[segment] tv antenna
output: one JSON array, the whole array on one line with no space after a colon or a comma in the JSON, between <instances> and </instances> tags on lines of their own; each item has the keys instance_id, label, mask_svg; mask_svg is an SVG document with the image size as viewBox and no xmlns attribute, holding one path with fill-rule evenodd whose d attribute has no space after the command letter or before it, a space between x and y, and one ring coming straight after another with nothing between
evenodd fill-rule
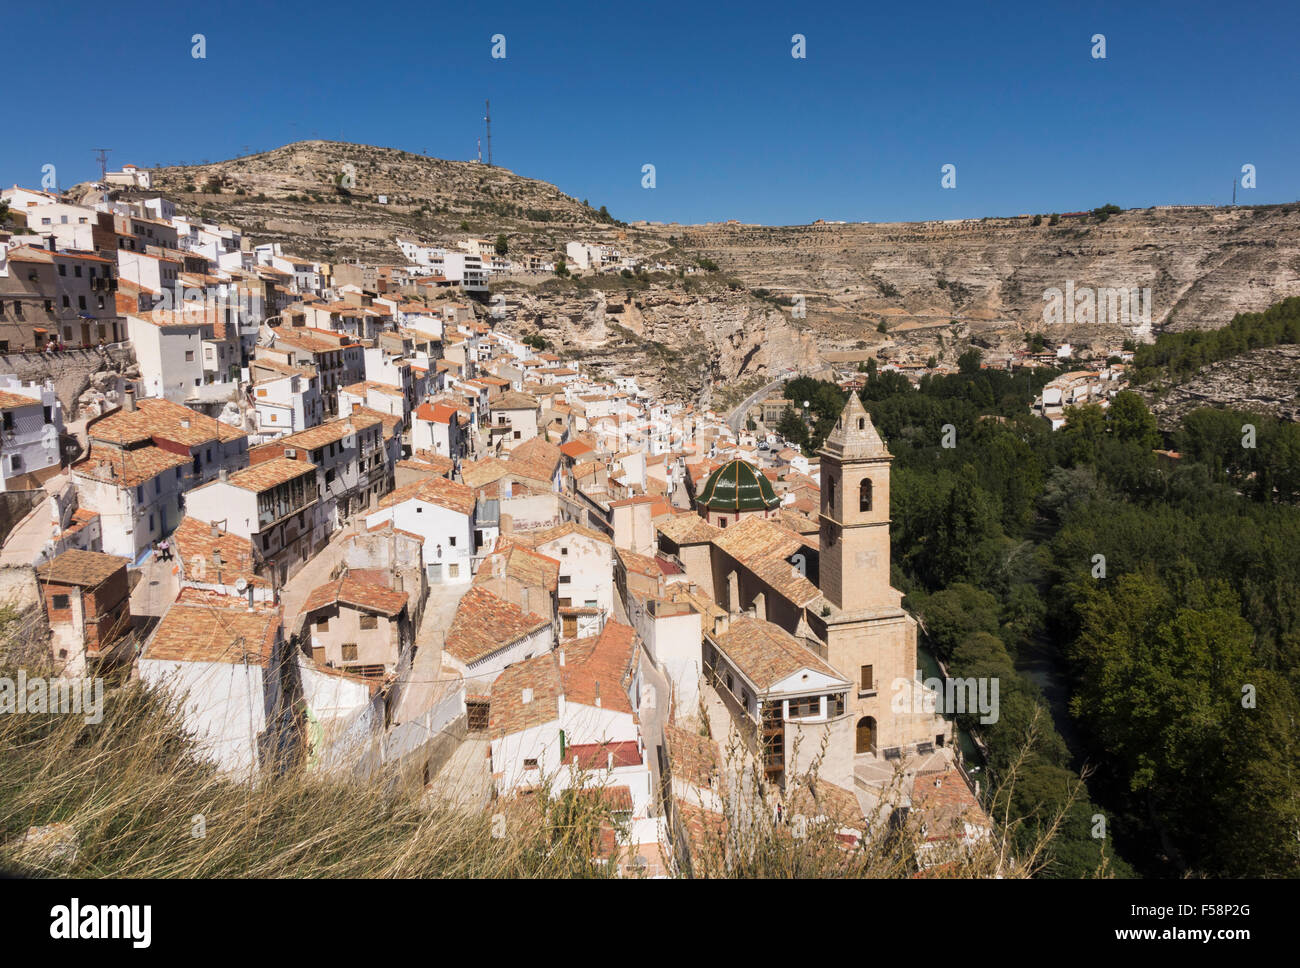
<instances>
[{"instance_id":1,"label":"tv antenna","mask_svg":"<svg viewBox=\"0 0 1300 968\"><path fill-rule=\"evenodd\" d=\"M101 168L101 181L106 181L107 154L113 150L109 148L97 148L93 150L97 153Z\"/></svg>"},{"instance_id":2,"label":"tv antenna","mask_svg":"<svg viewBox=\"0 0 1300 968\"><path fill-rule=\"evenodd\" d=\"M488 158L487 163L490 168L492 165L491 139L490 128L490 101L485 100L485 115L486 131L487 153Z\"/></svg>"}]
</instances>

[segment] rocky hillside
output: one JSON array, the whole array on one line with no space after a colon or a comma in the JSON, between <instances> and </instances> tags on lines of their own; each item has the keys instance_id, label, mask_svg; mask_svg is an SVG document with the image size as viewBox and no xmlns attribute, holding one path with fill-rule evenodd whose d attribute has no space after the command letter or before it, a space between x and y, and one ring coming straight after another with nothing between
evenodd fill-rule
<instances>
[{"instance_id":1,"label":"rocky hillside","mask_svg":"<svg viewBox=\"0 0 1300 968\"><path fill-rule=\"evenodd\" d=\"M386 148L325 141L307 141L287 145L267 152L210 164L151 169L154 191L175 201L183 210L242 227L257 243L278 241L295 254L327 261L350 259L392 263L400 257L393 237L398 234L432 242L459 236L505 233L519 247L540 251L562 250L567 236L580 229L614 229L613 221L547 183L519 176L506 169L469 162L449 161Z\"/></svg>"},{"instance_id":2,"label":"rocky hillside","mask_svg":"<svg viewBox=\"0 0 1300 968\"><path fill-rule=\"evenodd\" d=\"M1257 311L1300 290L1300 203L1282 206L1129 210L1105 217L993 218L956 223L827 224L796 226L622 224L545 183L474 163L446 161L389 149L312 140L216 164L154 169L155 188L190 212L241 226L254 242L279 241L290 252L324 260L398 261L397 235L448 245L466 237L506 234L512 253L557 254L572 239L610 242L648 259L718 266L708 275L632 281L554 280L541 287L513 286L521 331L541 331L559 350L600 363L636 365L664 388L680 386L684 394L703 393L713 383L748 379L785 366L859 360L875 354L952 361L970 345L1002 350L1020 347L1031 329L1097 349L1116 348L1127 337L1174 329L1219 327L1240 311ZM1045 324L1044 294L1071 281L1078 288L1150 289L1150 325Z\"/></svg>"},{"instance_id":3,"label":"rocky hillside","mask_svg":"<svg viewBox=\"0 0 1300 968\"><path fill-rule=\"evenodd\" d=\"M1257 349L1207 366L1186 382L1175 386L1157 395L1144 388L1143 392L1163 431L1177 429L1186 413L1200 407L1211 406L1268 414L1279 419L1300 421L1300 346L1288 344Z\"/></svg>"},{"instance_id":4,"label":"rocky hillside","mask_svg":"<svg viewBox=\"0 0 1300 968\"><path fill-rule=\"evenodd\" d=\"M1125 211L1107 218L1064 218L1054 227L1046 216L1036 226L1030 217L950 223L847 224L782 227L723 225L677 228L672 239L686 249L710 259L751 286L782 296L804 295L808 322L818 332L823 348L863 348L888 342L877 330L883 321L891 340L932 329L935 341L957 321L956 336L991 345L1000 339L1018 343L1024 331L1043 328L1044 293L1073 281L1077 287L1150 288L1153 329L1218 328L1239 311L1258 311L1286 296L1300 294L1300 204L1251 208L1208 208ZM1116 326L1078 325L1048 333L1084 342L1124 338Z\"/></svg>"},{"instance_id":5,"label":"rocky hillside","mask_svg":"<svg viewBox=\"0 0 1300 968\"><path fill-rule=\"evenodd\" d=\"M507 310L506 328L520 335L539 334L557 352L607 375L634 375L645 386L665 398L723 406L734 396L725 389L791 367L807 370L820 366L816 337L773 306L710 277L677 278L660 272L645 279L626 280L617 276L594 279L553 280L538 286L513 285L501 287Z\"/></svg>"}]
</instances>

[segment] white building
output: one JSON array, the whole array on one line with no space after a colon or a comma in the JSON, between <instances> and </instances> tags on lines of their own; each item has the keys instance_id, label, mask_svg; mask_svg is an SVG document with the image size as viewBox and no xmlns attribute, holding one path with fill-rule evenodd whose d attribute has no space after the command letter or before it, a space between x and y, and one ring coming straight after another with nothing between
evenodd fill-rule
<instances>
[{"instance_id":1,"label":"white building","mask_svg":"<svg viewBox=\"0 0 1300 968\"><path fill-rule=\"evenodd\" d=\"M464 584L472 579L473 534L476 502L473 490L462 483L439 477L432 477L401 487L379 502L378 509L366 516L366 527L375 528L390 520L394 527L423 537L423 559L429 584Z\"/></svg>"},{"instance_id":2,"label":"white building","mask_svg":"<svg viewBox=\"0 0 1300 968\"><path fill-rule=\"evenodd\" d=\"M0 476L6 490L24 490L33 489L58 472L61 465L60 437L64 431L62 407L55 393L52 380L43 384L23 383L11 374L0 374L0 415L3 445L0 449Z\"/></svg>"}]
</instances>

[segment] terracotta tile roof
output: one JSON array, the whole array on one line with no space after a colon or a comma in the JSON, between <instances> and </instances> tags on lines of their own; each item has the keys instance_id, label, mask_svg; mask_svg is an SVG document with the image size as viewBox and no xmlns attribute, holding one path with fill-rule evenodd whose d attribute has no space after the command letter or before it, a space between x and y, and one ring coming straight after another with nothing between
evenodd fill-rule
<instances>
[{"instance_id":1,"label":"terracotta tile roof","mask_svg":"<svg viewBox=\"0 0 1300 968\"><path fill-rule=\"evenodd\" d=\"M593 452L594 448L589 444L581 440L572 440L561 446L560 450L563 455L570 458L576 458L584 454Z\"/></svg>"},{"instance_id":2,"label":"terracotta tile roof","mask_svg":"<svg viewBox=\"0 0 1300 968\"><path fill-rule=\"evenodd\" d=\"M678 545L700 544L710 542L722 535L722 530L710 524L693 511L661 519L656 525L656 530Z\"/></svg>"},{"instance_id":3,"label":"terracotta tile roof","mask_svg":"<svg viewBox=\"0 0 1300 968\"><path fill-rule=\"evenodd\" d=\"M573 477L577 480L581 480L596 475L599 471L603 470L605 465L597 461L589 461L581 463L575 465L572 471Z\"/></svg>"},{"instance_id":4,"label":"terracotta tile roof","mask_svg":"<svg viewBox=\"0 0 1300 968\"><path fill-rule=\"evenodd\" d=\"M552 592L557 590L560 564L558 560L517 544L506 543L484 558L474 578L476 584L497 577L508 577L516 580L527 586L539 587Z\"/></svg>"},{"instance_id":5,"label":"terracotta tile roof","mask_svg":"<svg viewBox=\"0 0 1300 968\"><path fill-rule=\"evenodd\" d=\"M508 465L515 472L527 477L543 481L551 481L559 467L561 458L559 447L539 437L535 437L514 448L509 454Z\"/></svg>"},{"instance_id":6,"label":"terracotta tile roof","mask_svg":"<svg viewBox=\"0 0 1300 968\"><path fill-rule=\"evenodd\" d=\"M554 527L526 532L515 532L509 538L522 538L531 547L551 542L569 535L577 535L612 546L612 541L609 536L593 529L571 521L568 521Z\"/></svg>"},{"instance_id":7,"label":"terracotta tile roof","mask_svg":"<svg viewBox=\"0 0 1300 968\"><path fill-rule=\"evenodd\" d=\"M489 411L514 410L534 410L539 408L539 401L533 396L513 391L506 391L489 403Z\"/></svg>"},{"instance_id":8,"label":"terracotta tile roof","mask_svg":"<svg viewBox=\"0 0 1300 968\"><path fill-rule=\"evenodd\" d=\"M367 414L354 413L347 416L337 418L298 432L281 437L267 445L256 448L255 451L262 451L269 447L273 447L281 453L285 447L310 451L341 441L344 437L362 430L370 429L381 422L378 417Z\"/></svg>"},{"instance_id":9,"label":"terracotta tile roof","mask_svg":"<svg viewBox=\"0 0 1300 968\"><path fill-rule=\"evenodd\" d=\"M61 537L68 538L78 533L90 524L98 520L100 516L98 512L82 508L76 508L73 512L73 519L68 528L63 531Z\"/></svg>"},{"instance_id":10,"label":"terracotta tile roof","mask_svg":"<svg viewBox=\"0 0 1300 968\"><path fill-rule=\"evenodd\" d=\"M472 515L475 505L475 494L473 489L461 483L443 477L435 476L400 487L386 496L378 503L378 509L385 509L414 499L448 509L464 515Z\"/></svg>"},{"instance_id":11,"label":"terracotta tile roof","mask_svg":"<svg viewBox=\"0 0 1300 968\"><path fill-rule=\"evenodd\" d=\"M149 440L167 440L192 448L212 442L226 443L247 438L246 432L200 413L179 403L159 398L146 398L138 401L136 411L115 410L88 426L87 433L92 440L124 445Z\"/></svg>"},{"instance_id":12,"label":"terracotta tile roof","mask_svg":"<svg viewBox=\"0 0 1300 968\"><path fill-rule=\"evenodd\" d=\"M490 706L489 732L493 738L498 738L551 722L559 718L558 699L563 690L559 665L552 653L546 653L507 667L492 684ZM522 701L525 688L533 691L529 702Z\"/></svg>"},{"instance_id":13,"label":"terracotta tile roof","mask_svg":"<svg viewBox=\"0 0 1300 968\"><path fill-rule=\"evenodd\" d=\"M400 415L384 413L369 407L356 405L354 402L351 419L355 420L363 418L378 419L383 425L383 436L385 440L391 439L400 429L403 419Z\"/></svg>"},{"instance_id":14,"label":"terracotta tile roof","mask_svg":"<svg viewBox=\"0 0 1300 968\"><path fill-rule=\"evenodd\" d=\"M72 466L71 471L78 476L121 487L135 487L171 470L190 465L193 461L187 456L173 453L154 446L137 447L127 450L96 443L92 441L87 456Z\"/></svg>"},{"instance_id":15,"label":"terracotta tile roof","mask_svg":"<svg viewBox=\"0 0 1300 968\"><path fill-rule=\"evenodd\" d=\"M258 607L250 613L246 599L241 596L227 596L186 587L182 589L177 599L164 615L141 656L143 660L211 662L236 664L244 661L264 667L270 663L281 620L281 608Z\"/></svg>"},{"instance_id":16,"label":"terracotta tile roof","mask_svg":"<svg viewBox=\"0 0 1300 968\"><path fill-rule=\"evenodd\" d=\"M270 489L308 473L314 474L317 468L310 462L280 458L274 458L229 475L227 483L245 490L259 493Z\"/></svg>"},{"instance_id":17,"label":"terracotta tile roof","mask_svg":"<svg viewBox=\"0 0 1300 968\"><path fill-rule=\"evenodd\" d=\"M417 418L442 424L449 424L454 419L459 419L459 413L458 408L443 403L424 403L416 408L415 414Z\"/></svg>"},{"instance_id":18,"label":"terracotta tile roof","mask_svg":"<svg viewBox=\"0 0 1300 968\"><path fill-rule=\"evenodd\" d=\"M131 564L127 558L91 551L72 549L63 552L36 570L38 580L89 588L97 586Z\"/></svg>"},{"instance_id":19,"label":"terracotta tile roof","mask_svg":"<svg viewBox=\"0 0 1300 968\"><path fill-rule=\"evenodd\" d=\"M786 808L789 816L802 815L810 820L824 818L832 822L838 827L863 828L866 824L857 796L851 791L819 777L815 779L808 777L799 779L788 784Z\"/></svg>"},{"instance_id":20,"label":"terracotta tile roof","mask_svg":"<svg viewBox=\"0 0 1300 968\"><path fill-rule=\"evenodd\" d=\"M636 647L636 632L630 627L610 619L599 635L567 643L564 647L565 663L560 672L565 688L566 700L590 706L600 705L604 709L631 714L635 712L628 696L626 687L631 677Z\"/></svg>"},{"instance_id":21,"label":"terracotta tile roof","mask_svg":"<svg viewBox=\"0 0 1300 968\"><path fill-rule=\"evenodd\" d=\"M657 578L662 574L658 562L654 557L640 554L624 548L615 548L616 553L627 571L635 572Z\"/></svg>"},{"instance_id":22,"label":"terracotta tile roof","mask_svg":"<svg viewBox=\"0 0 1300 968\"><path fill-rule=\"evenodd\" d=\"M43 404L40 399L6 391L0 391L0 411L13 409L28 406L39 406Z\"/></svg>"},{"instance_id":23,"label":"terracotta tile roof","mask_svg":"<svg viewBox=\"0 0 1300 968\"><path fill-rule=\"evenodd\" d=\"M185 516L172 536L184 576L188 580L208 584L233 585L240 579L258 586L269 587L269 581L255 574L255 558L251 540L218 528L216 536L212 534L214 526Z\"/></svg>"},{"instance_id":24,"label":"terracotta tile roof","mask_svg":"<svg viewBox=\"0 0 1300 968\"><path fill-rule=\"evenodd\" d=\"M615 768L639 765L644 761L637 741L622 741L587 744L576 744L568 746L565 753L565 765L576 765L579 769L597 772ZM620 790L625 791L624 805L619 807L617 798L611 805L612 810L631 810L632 805L629 787L592 788L587 795L595 795Z\"/></svg>"},{"instance_id":25,"label":"terracotta tile roof","mask_svg":"<svg viewBox=\"0 0 1300 968\"><path fill-rule=\"evenodd\" d=\"M843 677L816 654L779 626L769 622L742 615L731 622L727 632L717 637L717 645L759 690L767 690L783 679L802 669L812 669L839 681L844 681Z\"/></svg>"},{"instance_id":26,"label":"terracotta tile roof","mask_svg":"<svg viewBox=\"0 0 1300 968\"><path fill-rule=\"evenodd\" d=\"M480 586L475 585L462 597L444 641L444 650L453 657L467 664L475 662L527 636L550 626L547 619L532 613L525 613L513 604L498 597Z\"/></svg>"},{"instance_id":27,"label":"terracotta tile roof","mask_svg":"<svg viewBox=\"0 0 1300 968\"><path fill-rule=\"evenodd\" d=\"M475 461L463 460L461 464L461 476L465 484L476 489L488 484L499 480L513 472L504 462L495 458L488 458L481 461Z\"/></svg>"},{"instance_id":28,"label":"terracotta tile roof","mask_svg":"<svg viewBox=\"0 0 1300 968\"><path fill-rule=\"evenodd\" d=\"M701 788L711 788L720 776L723 758L717 743L711 739L696 732L688 731L670 723L664 723L663 734L668 746L668 754L673 778Z\"/></svg>"},{"instance_id":29,"label":"terracotta tile roof","mask_svg":"<svg viewBox=\"0 0 1300 968\"><path fill-rule=\"evenodd\" d=\"M920 813L926 830L926 839L932 841L965 836L965 825L987 828L992 826L989 818L959 773L954 769L942 773L918 774L915 778L911 795L912 808Z\"/></svg>"},{"instance_id":30,"label":"terracotta tile roof","mask_svg":"<svg viewBox=\"0 0 1300 968\"><path fill-rule=\"evenodd\" d=\"M313 612L319 609L341 604L393 618L399 615L406 606L409 596L404 592L395 591L383 585L358 577L355 572L349 572L338 579L317 587L308 596L302 607L303 614Z\"/></svg>"},{"instance_id":31,"label":"terracotta tile roof","mask_svg":"<svg viewBox=\"0 0 1300 968\"><path fill-rule=\"evenodd\" d=\"M767 519L749 516L721 533L712 543L732 557L775 591L799 607L805 607L820 596L820 590L799 571L788 559L803 549L817 549L817 542Z\"/></svg>"}]
</instances>

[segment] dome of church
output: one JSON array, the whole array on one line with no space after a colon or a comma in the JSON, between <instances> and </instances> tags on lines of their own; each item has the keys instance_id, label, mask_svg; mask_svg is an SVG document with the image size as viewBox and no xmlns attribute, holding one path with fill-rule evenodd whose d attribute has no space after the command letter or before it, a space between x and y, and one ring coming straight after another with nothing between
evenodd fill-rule
<instances>
[{"instance_id":1,"label":"dome of church","mask_svg":"<svg viewBox=\"0 0 1300 968\"><path fill-rule=\"evenodd\" d=\"M717 469L707 478L697 497L697 505L703 510L736 512L770 510L781 504L770 481L749 462L738 459L733 459Z\"/></svg>"}]
</instances>

